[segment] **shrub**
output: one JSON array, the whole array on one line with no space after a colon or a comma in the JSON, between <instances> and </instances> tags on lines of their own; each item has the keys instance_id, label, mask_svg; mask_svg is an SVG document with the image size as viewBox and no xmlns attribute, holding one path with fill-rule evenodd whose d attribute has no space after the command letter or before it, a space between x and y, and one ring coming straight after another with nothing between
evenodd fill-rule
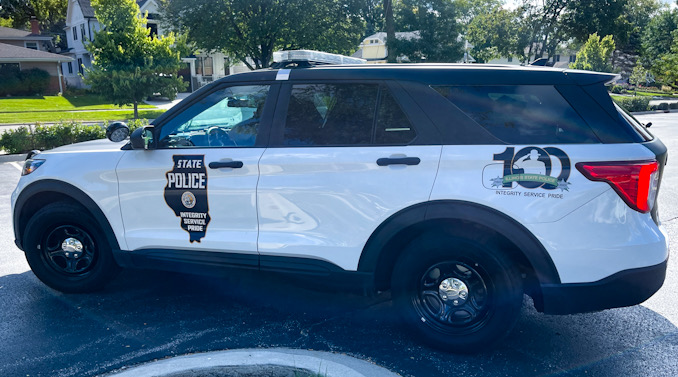
<instances>
[{"instance_id":1,"label":"shrub","mask_svg":"<svg viewBox=\"0 0 678 377\"><path fill-rule=\"evenodd\" d=\"M0 72L0 96L17 95L32 95L36 94L41 95L47 91L50 81L50 74L42 69L36 68L20 71L13 66L5 65Z\"/></svg>"},{"instance_id":2,"label":"shrub","mask_svg":"<svg viewBox=\"0 0 678 377\"><path fill-rule=\"evenodd\" d=\"M611 93L617 94L621 94L624 90L624 88L620 85L613 85L610 89Z\"/></svg>"},{"instance_id":3,"label":"shrub","mask_svg":"<svg viewBox=\"0 0 678 377\"><path fill-rule=\"evenodd\" d=\"M671 86L663 85L662 84L661 91L664 92L671 93L673 92L673 88Z\"/></svg>"},{"instance_id":4,"label":"shrub","mask_svg":"<svg viewBox=\"0 0 678 377\"><path fill-rule=\"evenodd\" d=\"M71 121L72 122L64 122L51 126L43 126L37 123L35 127L26 127L22 126L15 130L9 130L3 133L0 137L0 147L8 153L25 153L34 149L44 150L78 142L100 139L105 138L105 131L100 125L84 125L80 123Z\"/></svg>"},{"instance_id":5,"label":"shrub","mask_svg":"<svg viewBox=\"0 0 678 377\"><path fill-rule=\"evenodd\" d=\"M48 72L38 68L34 68L30 69L21 71L21 80L27 94L31 95L35 94L40 95L44 94L47 90L49 86L50 80L50 75Z\"/></svg>"},{"instance_id":6,"label":"shrub","mask_svg":"<svg viewBox=\"0 0 678 377\"><path fill-rule=\"evenodd\" d=\"M626 110L630 112L634 112L647 111L649 108L650 97L634 96L632 97L615 97L613 98L615 102Z\"/></svg>"}]
</instances>

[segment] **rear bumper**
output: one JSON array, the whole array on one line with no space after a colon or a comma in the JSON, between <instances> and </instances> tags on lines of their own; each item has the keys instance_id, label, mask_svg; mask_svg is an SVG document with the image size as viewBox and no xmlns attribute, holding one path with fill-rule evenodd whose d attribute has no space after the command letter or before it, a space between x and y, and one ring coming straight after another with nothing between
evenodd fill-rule
<instances>
[{"instance_id":1,"label":"rear bumper","mask_svg":"<svg viewBox=\"0 0 678 377\"><path fill-rule=\"evenodd\" d=\"M559 284L545 284L541 286L542 292L542 302L535 301L538 310L548 314L570 314L597 311L612 308L631 306L639 304L645 301L660 289L664 282L668 259L663 262L653 266L622 271L601 280L589 283Z\"/></svg>"}]
</instances>

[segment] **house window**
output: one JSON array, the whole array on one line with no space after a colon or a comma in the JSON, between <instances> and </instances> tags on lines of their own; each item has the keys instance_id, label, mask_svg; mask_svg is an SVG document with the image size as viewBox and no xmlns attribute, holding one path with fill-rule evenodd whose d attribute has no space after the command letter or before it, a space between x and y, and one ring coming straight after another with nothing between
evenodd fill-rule
<instances>
[{"instance_id":1,"label":"house window","mask_svg":"<svg viewBox=\"0 0 678 377\"><path fill-rule=\"evenodd\" d=\"M509 63L513 62L513 57L508 57L508 61Z\"/></svg>"},{"instance_id":2,"label":"house window","mask_svg":"<svg viewBox=\"0 0 678 377\"><path fill-rule=\"evenodd\" d=\"M82 38L83 40L84 41L86 37L85 28L85 24L81 24L80 26Z\"/></svg>"},{"instance_id":3,"label":"house window","mask_svg":"<svg viewBox=\"0 0 678 377\"><path fill-rule=\"evenodd\" d=\"M77 27L72 27L72 31L73 37L74 40L78 40L78 38Z\"/></svg>"},{"instance_id":4,"label":"house window","mask_svg":"<svg viewBox=\"0 0 678 377\"><path fill-rule=\"evenodd\" d=\"M153 37L157 37L158 35L158 25L154 23L148 23L147 26L149 29L149 36Z\"/></svg>"},{"instance_id":5,"label":"house window","mask_svg":"<svg viewBox=\"0 0 678 377\"><path fill-rule=\"evenodd\" d=\"M213 75L213 62L212 57L198 57L196 61L196 73L200 75L206 76L210 76Z\"/></svg>"},{"instance_id":6,"label":"house window","mask_svg":"<svg viewBox=\"0 0 678 377\"><path fill-rule=\"evenodd\" d=\"M37 42L25 42L25 47L29 49L38 50L39 50Z\"/></svg>"},{"instance_id":7,"label":"house window","mask_svg":"<svg viewBox=\"0 0 678 377\"><path fill-rule=\"evenodd\" d=\"M576 60L576 55L570 55L569 57L569 61L570 63L574 63Z\"/></svg>"},{"instance_id":8,"label":"house window","mask_svg":"<svg viewBox=\"0 0 678 377\"><path fill-rule=\"evenodd\" d=\"M560 62L560 55L555 55L554 58L554 62Z\"/></svg>"},{"instance_id":9,"label":"house window","mask_svg":"<svg viewBox=\"0 0 678 377\"><path fill-rule=\"evenodd\" d=\"M78 70L81 75L84 75L84 71L83 62L82 58L78 58L77 60L78 66Z\"/></svg>"},{"instance_id":10,"label":"house window","mask_svg":"<svg viewBox=\"0 0 678 377\"><path fill-rule=\"evenodd\" d=\"M73 69L72 62L68 62L67 65L68 69L68 73L71 74L73 74Z\"/></svg>"}]
</instances>

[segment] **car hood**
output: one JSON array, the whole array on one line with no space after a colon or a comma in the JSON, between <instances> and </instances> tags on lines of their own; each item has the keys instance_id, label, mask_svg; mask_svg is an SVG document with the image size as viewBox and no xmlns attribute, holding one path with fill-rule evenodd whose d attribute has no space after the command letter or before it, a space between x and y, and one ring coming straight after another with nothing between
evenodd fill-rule
<instances>
[{"instance_id":1,"label":"car hood","mask_svg":"<svg viewBox=\"0 0 678 377\"><path fill-rule=\"evenodd\" d=\"M98 152L106 152L119 151L128 141L116 142L112 142L107 139L101 139L99 140L87 141L58 147L44 152L44 154L65 153L75 153Z\"/></svg>"}]
</instances>

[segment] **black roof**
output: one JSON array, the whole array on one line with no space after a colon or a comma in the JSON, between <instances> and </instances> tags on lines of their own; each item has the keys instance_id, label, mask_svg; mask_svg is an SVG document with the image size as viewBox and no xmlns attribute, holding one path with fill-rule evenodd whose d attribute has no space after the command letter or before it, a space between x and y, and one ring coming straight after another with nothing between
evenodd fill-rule
<instances>
[{"instance_id":1,"label":"black roof","mask_svg":"<svg viewBox=\"0 0 678 377\"><path fill-rule=\"evenodd\" d=\"M482 85L572 85L587 85L610 81L614 79L617 75L605 73L541 67L475 64L380 64L376 65L367 64L363 65L327 65L308 68L292 68L288 80L371 80L369 79L415 81L427 84ZM264 69L255 71L231 75L219 80L219 82L262 81L275 80L278 70L270 69Z\"/></svg>"}]
</instances>

